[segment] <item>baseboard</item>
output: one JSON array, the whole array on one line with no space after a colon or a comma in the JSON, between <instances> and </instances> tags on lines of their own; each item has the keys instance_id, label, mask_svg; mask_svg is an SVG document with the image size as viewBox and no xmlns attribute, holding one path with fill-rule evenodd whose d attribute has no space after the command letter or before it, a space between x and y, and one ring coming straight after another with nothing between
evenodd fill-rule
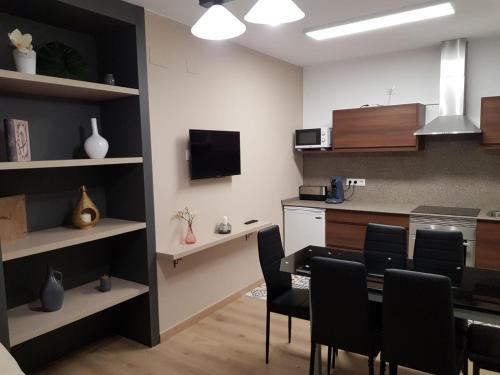
<instances>
[{"instance_id":1,"label":"baseboard","mask_svg":"<svg viewBox=\"0 0 500 375\"><path fill-rule=\"evenodd\" d=\"M207 307L183 321L169 328L160 334L161 339L162 341L167 340L186 329L230 303L233 302L239 298L244 295L249 291L261 285L264 281L263 279L259 279L259 280L244 288Z\"/></svg>"}]
</instances>

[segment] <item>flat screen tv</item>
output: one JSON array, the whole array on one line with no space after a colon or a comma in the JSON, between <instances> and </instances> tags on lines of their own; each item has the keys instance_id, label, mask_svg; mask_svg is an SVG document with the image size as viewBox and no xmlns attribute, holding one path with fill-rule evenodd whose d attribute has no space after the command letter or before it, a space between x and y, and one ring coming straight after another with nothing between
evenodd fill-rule
<instances>
[{"instance_id":1,"label":"flat screen tv","mask_svg":"<svg viewBox=\"0 0 500 375\"><path fill-rule=\"evenodd\" d=\"M240 133L232 131L196 130L191 129L189 132L190 142L190 167L192 180L230 176L241 174L240 139Z\"/></svg>"}]
</instances>

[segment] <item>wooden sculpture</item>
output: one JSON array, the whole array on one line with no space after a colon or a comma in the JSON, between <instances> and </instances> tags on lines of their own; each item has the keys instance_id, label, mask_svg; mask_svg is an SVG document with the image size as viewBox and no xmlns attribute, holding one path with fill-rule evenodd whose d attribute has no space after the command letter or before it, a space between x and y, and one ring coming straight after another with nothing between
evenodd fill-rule
<instances>
[{"instance_id":1,"label":"wooden sculpture","mask_svg":"<svg viewBox=\"0 0 500 375\"><path fill-rule=\"evenodd\" d=\"M81 195L80 199L75 208L73 212L72 221L75 227L82 229L88 229L92 228L96 226L100 219L100 215L98 209L89 197L85 186L81 186L80 191L81 191Z\"/></svg>"}]
</instances>

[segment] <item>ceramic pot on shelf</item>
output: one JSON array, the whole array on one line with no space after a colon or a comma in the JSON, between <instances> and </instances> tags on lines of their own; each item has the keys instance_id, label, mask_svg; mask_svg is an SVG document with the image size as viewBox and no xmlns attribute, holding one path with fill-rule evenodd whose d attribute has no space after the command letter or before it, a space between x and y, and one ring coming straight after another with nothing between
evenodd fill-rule
<instances>
[{"instance_id":1,"label":"ceramic pot on shelf","mask_svg":"<svg viewBox=\"0 0 500 375\"><path fill-rule=\"evenodd\" d=\"M22 52L17 49L13 49L13 56L17 71L21 73L32 74L32 75L36 74L36 51Z\"/></svg>"},{"instance_id":2,"label":"ceramic pot on shelf","mask_svg":"<svg viewBox=\"0 0 500 375\"><path fill-rule=\"evenodd\" d=\"M48 266L46 279L40 291L40 298L42 305L43 311L48 312L58 311L62 307L64 298L64 289L62 283L63 276L62 273L53 269L52 266Z\"/></svg>"},{"instance_id":3,"label":"ceramic pot on shelf","mask_svg":"<svg viewBox=\"0 0 500 375\"><path fill-rule=\"evenodd\" d=\"M109 148L109 145L106 139L101 136L98 131L97 124L97 118L91 118L92 135L85 141L84 146L85 151L89 157L89 158L94 159L100 159L105 158Z\"/></svg>"},{"instance_id":4,"label":"ceramic pot on shelf","mask_svg":"<svg viewBox=\"0 0 500 375\"><path fill-rule=\"evenodd\" d=\"M192 225L191 223L188 223L188 228L187 233L185 239L185 244L195 244L197 240L193 232Z\"/></svg>"}]
</instances>

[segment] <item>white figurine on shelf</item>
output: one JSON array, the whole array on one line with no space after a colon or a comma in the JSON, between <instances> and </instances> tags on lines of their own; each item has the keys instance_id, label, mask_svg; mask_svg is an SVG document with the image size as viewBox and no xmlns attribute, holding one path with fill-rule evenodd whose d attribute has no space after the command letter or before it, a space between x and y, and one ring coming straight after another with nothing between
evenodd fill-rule
<instances>
[{"instance_id":1,"label":"white figurine on shelf","mask_svg":"<svg viewBox=\"0 0 500 375\"><path fill-rule=\"evenodd\" d=\"M228 217L227 216L223 216L222 218L222 222L217 226L217 232L221 234L227 234L231 233L232 228L228 221Z\"/></svg>"}]
</instances>

